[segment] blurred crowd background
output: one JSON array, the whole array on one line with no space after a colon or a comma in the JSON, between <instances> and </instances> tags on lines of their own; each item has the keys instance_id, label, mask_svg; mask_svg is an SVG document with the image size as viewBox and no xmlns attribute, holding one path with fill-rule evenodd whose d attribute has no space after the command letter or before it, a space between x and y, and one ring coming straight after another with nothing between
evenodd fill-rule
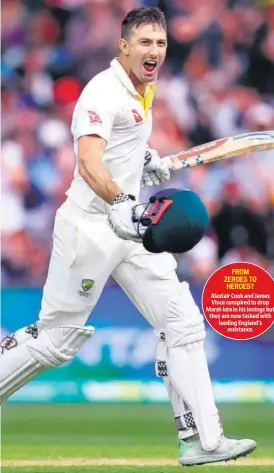
<instances>
[{"instance_id":1,"label":"blurred crowd background","mask_svg":"<svg viewBox=\"0 0 274 473\"><path fill-rule=\"evenodd\" d=\"M120 34L120 21L129 10L140 5L158 5L166 15L169 37L168 56L159 78L153 112L154 124L150 145L164 155L226 136L248 131L274 129L274 6L271 0L254 2L246 0L167 0L139 2L132 0L2 0L2 285L38 286L44 283L52 243L51 236L55 211L63 201L72 176L75 160L70 132L70 125L73 108L83 87L93 75L108 67L110 60L118 54L117 44ZM202 284L218 266L235 261L249 261L262 266L274 275L274 152L268 151L176 173L168 187L190 188L198 192L206 204L211 216L211 227L201 242L190 252L177 258L179 277ZM143 195L144 202L148 195L146 190Z\"/></svg>"}]
</instances>

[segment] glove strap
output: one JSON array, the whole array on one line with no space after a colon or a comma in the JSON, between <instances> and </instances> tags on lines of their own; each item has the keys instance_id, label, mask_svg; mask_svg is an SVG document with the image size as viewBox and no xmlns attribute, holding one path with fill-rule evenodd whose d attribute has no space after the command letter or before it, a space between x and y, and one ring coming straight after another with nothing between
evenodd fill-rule
<instances>
[{"instance_id":1,"label":"glove strap","mask_svg":"<svg viewBox=\"0 0 274 473\"><path fill-rule=\"evenodd\" d=\"M145 166L150 163L150 162L152 158L151 152L148 149L145 154L144 161L144 166Z\"/></svg>"}]
</instances>

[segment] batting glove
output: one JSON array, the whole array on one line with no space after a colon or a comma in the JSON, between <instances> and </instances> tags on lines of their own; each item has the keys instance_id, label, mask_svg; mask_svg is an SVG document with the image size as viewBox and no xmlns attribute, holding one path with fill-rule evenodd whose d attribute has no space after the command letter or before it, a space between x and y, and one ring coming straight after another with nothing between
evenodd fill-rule
<instances>
[{"instance_id":1,"label":"batting glove","mask_svg":"<svg viewBox=\"0 0 274 473\"><path fill-rule=\"evenodd\" d=\"M118 237L124 240L131 240L138 243L142 243L142 237L146 230L144 226L138 223L138 232L137 229L137 225L136 223L143 214L144 210L141 205L137 205L134 196L121 193L114 199L110 208L108 216L108 222L111 227L115 233Z\"/></svg>"},{"instance_id":2,"label":"batting glove","mask_svg":"<svg viewBox=\"0 0 274 473\"><path fill-rule=\"evenodd\" d=\"M156 150L148 147L145 156L145 160L143 174L141 180L141 188L148 187L158 185L169 180L170 178L170 174L171 162L170 158L161 158Z\"/></svg>"}]
</instances>

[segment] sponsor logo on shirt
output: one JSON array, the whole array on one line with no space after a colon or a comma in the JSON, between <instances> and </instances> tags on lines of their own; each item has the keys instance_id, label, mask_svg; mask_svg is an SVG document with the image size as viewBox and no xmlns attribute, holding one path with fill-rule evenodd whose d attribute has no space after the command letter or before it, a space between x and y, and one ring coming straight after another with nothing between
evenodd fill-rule
<instances>
[{"instance_id":1,"label":"sponsor logo on shirt","mask_svg":"<svg viewBox=\"0 0 274 473\"><path fill-rule=\"evenodd\" d=\"M101 118L99 116L96 112L92 111L88 111L89 119L91 124L97 123L102 124Z\"/></svg>"},{"instance_id":2,"label":"sponsor logo on shirt","mask_svg":"<svg viewBox=\"0 0 274 473\"><path fill-rule=\"evenodd\" d=\"M140 114L139 114L137 110L133 109L132 112L136 123L139 123L143 121L143 119Z\"/></svg>"}]
</instances>

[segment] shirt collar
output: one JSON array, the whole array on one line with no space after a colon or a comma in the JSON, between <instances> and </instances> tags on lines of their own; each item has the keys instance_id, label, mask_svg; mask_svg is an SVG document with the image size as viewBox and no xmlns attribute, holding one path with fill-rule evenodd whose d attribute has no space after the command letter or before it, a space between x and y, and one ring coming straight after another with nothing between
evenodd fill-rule
<instances>
[{"instance_id":1,"label":"shirt collar","mask_svg":"<svg viewBox=\"0 0 274 473\"><path fill-rule=\"evenodd\" d=\"M110 65L113 69L116 75L120 81L127 89L130 92L136 97L140 97L139 93L138 93L129 77L124 68L119 61L118 58L114 58L111 62ZM155 88L155 84L148 84L148 85L147 92L148 90L149 92L152 87L154 93Z\"/></svg>"}]
</instances>

